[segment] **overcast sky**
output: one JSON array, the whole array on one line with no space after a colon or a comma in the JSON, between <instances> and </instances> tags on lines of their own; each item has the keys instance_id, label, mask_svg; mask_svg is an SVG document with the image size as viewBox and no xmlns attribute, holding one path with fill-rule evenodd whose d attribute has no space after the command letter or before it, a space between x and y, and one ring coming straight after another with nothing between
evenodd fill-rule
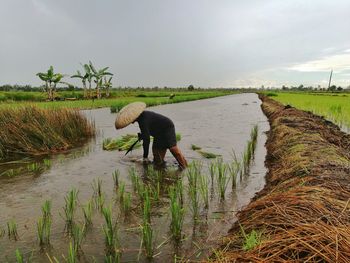
<instances>
[{"instance_id":1,"label":"overcast sky","mask_svg":"<svg viewBox=\"0 0 350 263\"><path fill-rule=\"evenodd\" d=\"M63 0L0 0L0 84L41 84L35 74L53 65L55 71L70 75L81 69L80 63L87 63L90 59L98 68L108 66L115 75L113 86L187 86L191 84L204 87L276 86L287 85L316 85L327 86L330 69L334 68L334 84L345 86L350 86L350 0L203 0ZM68 77L67 81L78 84Z\"/></svg>"}]
</instances>

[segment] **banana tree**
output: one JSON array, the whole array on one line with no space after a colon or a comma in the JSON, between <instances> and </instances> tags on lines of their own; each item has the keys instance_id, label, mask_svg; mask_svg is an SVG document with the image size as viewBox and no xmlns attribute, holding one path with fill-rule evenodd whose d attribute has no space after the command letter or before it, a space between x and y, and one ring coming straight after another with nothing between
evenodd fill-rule
<instances>
[{"instance_id":1,"label":"banana tree","mask_svg":"<svg viewBox=\"0 0 350 263\"><path fill-rule=\"evenodd\" d=\"M112 86L112 78L114 77L110 77L107 81L106 75L104 78L104 82L103 86L105 90L106 96L107 97L111 96L110 95L110 89Z\"/></svg>"},{"instance_id":2,"label":"banana tree","mask_svg":"<svg viewBox=\"0 0 350 263\"><path fill-rule=\"evenodd\" d=\"M105 76L110 75L108 76L113 76L113 74L107 71L109 67L106 67L102 69L98 70L95 68L91 61L89 61L89 66L93 74L94 80L95 84L96 82L96 88L95 86L96 92L96 96L98 99L101 98L101 94L100 89L102 86L102 78Z\"/></svg>"},{"instance_id":3,"label":"banana tree","mask_svg":"<svg viewBox=\"0 0 350 263\"><path fill-rule=\"evenodd\" d=\"M71 78L77 78L81 79L83 86L84 94L84 98L87 98L88 97L88 93L87 89L86 82L88 78L88 74L86 72L85 75L82 75L80 71L78 70L77 69L77 74L71 76Z\"/></svg>"},{"instance_id":4,"label":"banana tree","mask_svg":"<svg viewBox=\"0 0 350 263\"><path fill-rule=\"evenodd\" d=\"M46 73L42 72L40 72L36 74L39 78L45 82L45 92L47 92L48 98L48 100L54 100L54 94L56 91L56 87L57 83L59 83L63 77L63 75L59 73L57 73L55 74L52 66L50 66L50 67Z\"/></svg>"}]
</instances>

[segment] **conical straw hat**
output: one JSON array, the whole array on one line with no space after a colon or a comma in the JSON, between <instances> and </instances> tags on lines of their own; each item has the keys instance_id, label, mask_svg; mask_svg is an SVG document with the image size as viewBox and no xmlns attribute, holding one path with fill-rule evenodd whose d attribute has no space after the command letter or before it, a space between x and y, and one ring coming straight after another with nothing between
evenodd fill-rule
<instances>
[{"instance_id":1,"label":"conical straw hat","mask_svg":"<svg viewBox=\"0 0 350 263\"><path fill-rule=\"evenodd\" d=\"M127 105L120 110L117 114L115 124L116 129L120 129L125 127L127 126L136 120L144 110L146 108L146 104L143 102L134 102Z\"/></svg>"}]
</instances>

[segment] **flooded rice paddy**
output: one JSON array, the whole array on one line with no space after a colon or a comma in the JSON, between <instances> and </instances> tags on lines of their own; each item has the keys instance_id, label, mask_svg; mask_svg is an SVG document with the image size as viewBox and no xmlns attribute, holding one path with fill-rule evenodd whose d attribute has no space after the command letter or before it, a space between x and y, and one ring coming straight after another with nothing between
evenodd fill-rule
<instances>
[{"instance_id":1,"label":"flooded rice paddy","mask_svg":"<svg viewBox=\"0 0 350 263\"><path fill-rule=\"evenodd\" d=\"M248 203L255 193L263 188L266 169L264 165L266 150L264 146L266 138L265 133L270 127L260 108L260 102L256 94L239 94L217 98L191 102L153 107L148 109L171 117L182 138L178 145L189 162L197 160L202 161L202 173L209 178L210 207L206 210L201 202L197 221L193 219L188 197L184 198L185 215L181 243L176 245L171 238L170 225L169 199L166 188L178 180L183 180L185 188L184 192L187 197L187 184L186 171L178 171L175 160L168 151L166 156L167 166L164 172L160 191L161 195L159 202L152 202L151 224L153 229L154 243L154 262L161 262L185 259L199 260L208 256L234 223L236 212ZM4 230L8 221L14 219L18 225L18 241L8 239L7 234L0 238L0 262L15 262L15 252L17 248L27 257L33 254L33 262L49 262L47 255L64 262L62 255L67 257L69 240L65 230L65 221L63 217L64 197L73 187L79 190L75 221L82 223L84 219L81 209L93 196L92 180L101 179L106 206L112 205L113 219L117 221L119 232L119 241L122 253L121 262L147 261L141 243L141 234L142 214L140 201L133 189L128 171L134 166L142 180L147 180L147 167L134 161L142 156L142 149L136 149L126 157L123 152L102 150L102 143L105 138L113 138L126 134L139 132L138 125L134 124L120 131L116 131L114 127L115 114L111 114L108 108L84 111L85 115L95 121L98 134L95 139L83 146L66 153L45 157L45 162L41 160L36 162L41 163L40 169L28 168L32 160L23 160L6 165L0 165L0 173L9 173L0 177L0 225ZM237 180L237 185L235 189L228 185L224 201L220 200L216 185L210 181L209 165L212 160L205 159L197 152L191 149L192 144L201 146L203 150L221 155L225 162L232 162L234 153L240 158L250 137L250 131L256 123L259 129L256 152L248 174ZM100 212L94 209L92 227L88 229L81 245L80 262L103 262L106 254L102 227L104 220ZM50 246L40 250L37 238L37 222L41 214L41 207L45 200L52 200L52 225ZM119 182L125 182L126 192L131 192L132 208L130 215L125 217L118 202L112 175L115 170L120 170Z\"/></svg>"}]
</instances>

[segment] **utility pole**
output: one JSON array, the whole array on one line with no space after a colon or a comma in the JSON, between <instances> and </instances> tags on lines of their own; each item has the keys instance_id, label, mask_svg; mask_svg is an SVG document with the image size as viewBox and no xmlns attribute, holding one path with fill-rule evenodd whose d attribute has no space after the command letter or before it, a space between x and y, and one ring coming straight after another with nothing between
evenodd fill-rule
<instances>
[{"instance_id":1,"label":"utility pole","mask_svg":"<svg viewBox=\"0 0 350 263\"><path fill-rule=\"evenodd\" d=\"M333 70L332 68L330 75L329 81L328 90L330 89L332 76Z\"/></svg>"}]
</instances>

